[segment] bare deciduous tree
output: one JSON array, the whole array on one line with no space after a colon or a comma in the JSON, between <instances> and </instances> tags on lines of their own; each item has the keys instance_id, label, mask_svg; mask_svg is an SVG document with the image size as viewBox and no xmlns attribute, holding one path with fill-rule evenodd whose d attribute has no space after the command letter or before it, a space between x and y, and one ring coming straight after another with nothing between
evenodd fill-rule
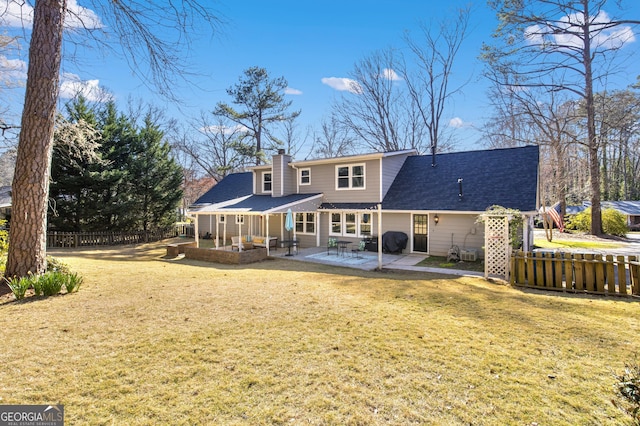
<instances>
[{"instance_id":1,"label":"bare deciduous tree","mask_svg":"<svg viewBox=\"0 0 640 426\"><path fill-rule=\"evenodd\" d=\"M9 276L26 276L29 272L39 274L46 270L46 218L51 157L57 97L59 92L59 80L64 24L72 24L76 30L84 28L84 35L92 35L99 41L98 31L112 30L130 64L135 68L143 62L149 65L150 75L144 81L155 85L160 92L168 96L175 94L173 81L179 76L187 75L183 58L193 32L192 24L204 21L215 27L219 22L217 17L204 2L193 0L169 0L161 7L149 0L97 1L91 2L99 14L87 13L88 9L79 9L82 13L71 14L66 0L38 0L33 11L33 26L30 43L26 90L15 172L12 188L12 222L10 230L10 244L5 274ZM105 20L106 25L100 24L98 16ZM83 31L75 31L68 33L76 36ZM146 77L148 73L138 72L140 76ZM26 2L14 2L25 7Z\"/></svg>"},{"instance_id":2,"label":"bare deciduous tree","mask_svg":"<svg viewBox=\"0 0 640 426\"><path fill-rule=\"evenodd\" d=\"M203 171L218 182L228 174L250 165L253 157L246 157L239 149L242 139L246 137L246 130L242 127L221 116L214 116L215 123L211 123L211 115L203 112L198 121L194 122L192 126L197 131L197 136L190 133L183 133L172 145L182 152Z\"/></svg>"},{"instance_id":3,"label":"bare deciduous tree","mask_svg":"<svg viewBox=\"0 0 640 426\"><path fill-rule=\"evenodd\" d=\"M451 88L451 79L455 62L462 44L467 36L467 30L470 10L468 8L458 10L455 20L450 21L446 20L438 24L437 28L425 24L421 25L422 37L415 39L405 33L405 41L412 54L413 62L417 65L413 71L405 65L402 73L405 77L407 88L414 108L428 132L430 147L432 154L436 153L442 141L444 128L442 120L446 105L452 96L461 91L464 84Z\"/></svg>"},{"instance_id":4,"label":"bare deciduous tree","mask_svg":"<svg viewBox=\"0 0 640 426\"><path fill-rule=\"evenodd\" d=\"M589 165L591 184L592 224L591 233L597 235L602 234L601 208L601 187L599 169L599 147L595 123L594 84L600 83L608 73L611 57L634 36L629 25L639 25L640 21L613 18L604 10L607 0L526 0L514 2L509 0L490 0L489 5L495 9L500 22L494 34L496 44L483 46L483 56L490 68L500 71L487 74L493 76L509 75L518 77L508 82L521 88L542 87L550 91L567 91L585 101L587 140L589 155ZM494 80L504 85L504 81Z\"/></svg>"},{"instance_id":5,"label":"bare deciduous tree","mask_svg":"<svg viewBox=\"0 0 640 426\"><path fill-rule=\"evenodd\" d=\"M320 130L317 134L314 134L314 145L311 155L321 158L329 158L349 155L354 153L355 138L350 133L348 129L340 125L339 121L333 116L328 119L323 119Z\"/></svg>"}]
</instances>

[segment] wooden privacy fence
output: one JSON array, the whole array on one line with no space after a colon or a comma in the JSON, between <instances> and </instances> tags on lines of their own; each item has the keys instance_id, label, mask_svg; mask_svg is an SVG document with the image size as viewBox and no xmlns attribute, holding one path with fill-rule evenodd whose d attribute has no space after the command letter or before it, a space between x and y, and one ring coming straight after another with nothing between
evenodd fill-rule
<instances>
[{"instance_id":1,"label":"wooden privacy fence","mask_svg":"<svg viewBox=\"0 0 640 426\"><path fill-rule=\"evenodd\" d=\"M620 256L594 254L537 252L517 252L511 256L511 284L540 289L582 293L630 296L640 296L640 264L636 256Z\"/></svg>"},{"instance_id":2,"label":"wooden privacy fence","mask_svg":"<svg viewBox=\"0 0 640 426\"><path fill-rule=\"evenodd\" d=\"M122 233L124 232L83 232L79 233L71 232L47 232L47 248L63 248L84 247L114 245L135 244L156 241L177 236L176 229L168 230L146 231Z\"/></svg>"}]
</instances>

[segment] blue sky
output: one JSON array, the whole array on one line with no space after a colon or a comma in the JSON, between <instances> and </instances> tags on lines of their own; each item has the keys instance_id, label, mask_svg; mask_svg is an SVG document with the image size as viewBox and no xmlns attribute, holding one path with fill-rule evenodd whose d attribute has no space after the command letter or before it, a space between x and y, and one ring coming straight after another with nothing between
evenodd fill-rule
<instances>
[{"instance_id":1,"label":"blue sky","mask_svg":"<svg viewBox=\"0 0 640 426\"><path fill-rule=\"evenodd\" d=\"M191 68L198 75L192 79L197 88L180 90L186 104L180 109L151 92L134 76L125 62L113 54L73 47L76 61L66 60L63 65L62 97L69 96L79 88L105 89L112 94L123 110L128 96L167 108L168 114L182 121L199 116L202 110L211 111L218 101L231 101L224 90L236 83L244 70L252 66L265 67L272 77L285 76L291 89L286 98L293 101L292 108L302 110L299 126L301 133L308 126L318 127L323 117L329 114L333 100L344 94L335 83L348 76L357 61L377 50L390 47L403 48L402 34L406 31L417 33L420 23L436 22L452 16L456 9L470 4L465 0L434 1L428 0L362 0L334 1L253 0L239 1L223 0L215 4L226 22L215 36L202 34L197 36L188 60ZM487 95L488 84L481 75L483 65L477 60L482 42L489 42L497 23L494 13L482 2L473 3L468 36L457 59L452 84L468 82L464 89L451 100L445 112L445 119L455 125L452 129L458 142L457 150L481 148L478 129L490 113ZM0 71L4 81L25 79L27 50L24 46L20 51L0 52ZM636 54L624 64L628 71L614 84L621 89L632 83L640 72L640 55ZM4 100L10 102L13 114L18 118L23 95L21 89L3 89ZM635 1L627 0L627 17L640 19L640 5ZM7 16L1 22L3 33L17 34ZM81 0L68 0L70 7L78 9L89 5ZM640 41L636 40L624 49L638 53ZM100 20L91 10L83 10L84 16ZM0 0L0 11L4 9L11 0Z\"/></svg>"}]
</instances>

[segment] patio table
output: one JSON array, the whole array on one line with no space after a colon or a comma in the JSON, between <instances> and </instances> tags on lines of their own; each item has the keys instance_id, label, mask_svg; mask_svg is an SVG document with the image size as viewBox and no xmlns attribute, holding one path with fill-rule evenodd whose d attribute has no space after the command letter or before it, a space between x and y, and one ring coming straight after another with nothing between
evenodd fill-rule
<instances>
[{"instance_id":1,"label":"patio table","mask_svg":"<svg viewBox=\"0 0 640 426\"><path fill-rule=\"evenodd\" d=\"M352 243L351 241L341 240L340 240L336 242L338 246L338 254L340 254L343 256L344 256L347 250L347 246Z\"/></svg>"}]
</instances>

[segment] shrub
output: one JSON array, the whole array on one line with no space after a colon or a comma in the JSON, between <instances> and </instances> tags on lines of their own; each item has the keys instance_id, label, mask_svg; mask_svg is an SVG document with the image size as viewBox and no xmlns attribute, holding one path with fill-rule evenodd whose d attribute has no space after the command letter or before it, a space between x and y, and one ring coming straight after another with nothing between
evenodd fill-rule
<instances>
[{"instance_id":1,"label":"shrub","mask_svg":"<svg viewBox=\"0 0 640 426\"><path fill-rule=\"evenodd\" d=\"M61 290L66 281L66 274L59 272L48 272L38 277L38 283L41 288L43 296L50 296L58 294Z\"/></svg>"},{"instance_id":2,"label":"shrub","mask_svg":"<svg viewBox=\"0 0 640 426\"><path fill-rule=\"evenodd\" d=\"M0 255L7 252L8 248L9 241L8 238L8 232L6 229L6 220L0 220Z\"/></svg>"},{"instance_id":3,"label":"shrub","mask_svg":"<svg viewBox=\"0 0 640 426\"><path fill-rule=\"evenodd\" d=\"M591 209L589 208L582 211L571 217L567 223L566 228L575 230L583 232L590 232L591 226Z\"/></svg>"},{"instance_id":4,"label":"shrub","mask_svg":"<svg viewBox=\"0 0 640 426\"><path fill-rule=\"evenodd\" d=\"M625 236L628 231L628 228L626 224L626 217L618 211L614 209L604 209L602 212L602 220L603 232L607 234L619 236ZM591 232L591 208L588 208L583 211L573 216L567 225L567 229L573 229L584 232Z\"/></svg>"},{"instance_id":5,"label":"shrub","mask_svg":"<svg viewBox=\"0 0 640 426\"><path fill-rule=\"evenodd\" d=\"M628 231L628 227L626 223L626 217L620 212L614 209L604 209L602 213L603 231L607 234L619 236L625 236Z\"/></svg>"},{"instance_id":6,"label":"shrub","mask_svg":"<svg viewBox=\"0 0 640 426\"><path fill-rule=\"evenodd\" d=\"M67 274L71 273L70 272L70 268L67 264L56 258L49 256L47 256L47 271L54 272L61 272Z\"/></svg>"},{"instance_id":7,"label":"shrub","mask_svg":"<svg viewBox=\"0 0 640 426\"><path fill-rule=\"evenodd\" d=\"M635 365L626 364L624 373L614 376L617 381L615 385L617 400L612 400L612 404L631 416L633 420L633 424L640 426L640 365L636 363Z\"/></svg>"},{"instance_id":8,"label":"shrub","mask_svg":"<svg viewBox=\"0 0 640 426\"><path fill-rule=\"evenodd\" d=\"M15 277L10 279L5 279L12 292L17 300L20 300L24 298L27 290L31 287L32 283L32 277L31 276L27 277L23 277L19 278Z\"/></svg>"},{"instance_id":9,"label":"shrub","mask_svg":"<svg viewBox=\"0 0 640 426\"><path fill-rule=\"evenodd\" d=\"M79 288L83 282L83 277L79 275L76 273L69 273L71 274L66 274L65 287L66 291L69 293L76 291L78 291Z\"/></svg>"}]
</instances>

